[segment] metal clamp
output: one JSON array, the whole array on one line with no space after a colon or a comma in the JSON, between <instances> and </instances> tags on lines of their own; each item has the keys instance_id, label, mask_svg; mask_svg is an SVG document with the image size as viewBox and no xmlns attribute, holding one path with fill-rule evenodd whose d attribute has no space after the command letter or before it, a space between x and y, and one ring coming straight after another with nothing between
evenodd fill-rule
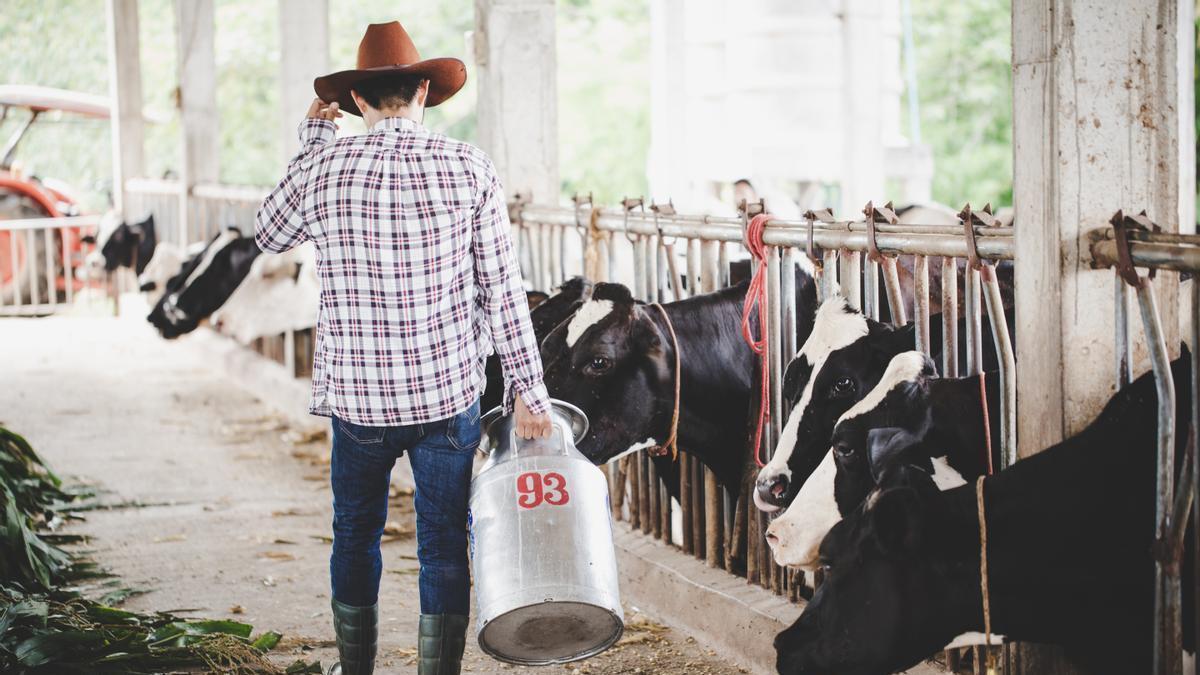
<instances>
[{"instance_id":1,"label":"metal clamp","mask_svg":"<svg viewBox=\"0 0 1200 675\"><path fill-rule=\"evenodd\" d=\"M867 259L879 263L884 257L877 245L876 234L876 223L881 222L893 225L898 224L898 217L895 213L891 200L884 207L875 207L873 202L869 201L862 211L866 217L866 222L868 245Z\"/></svg>"},{"instance_id":2,"label":"metal clamp","mask_svg":"<svg viewBox=\"0 0 1200 675\"><path fill-rule=\"evenodd\" d=\"M1142 281L1137 273L1131 258L1129 241L1131 233L1138 232L1159 232L1161 228L1148 218L1144 209L1139 215L1129 216L1118 210L1110 221L1113 226L1117 253L1116 271L1121 278L1132 287L1137 288L1141 285ZM1156 268L1149 268L1149 278L1154 279L1156 272Z\"/></svg>"},{"instance_id":3,"label":"metal clamp","mask_svg":"<svg viewBox=\"0 0 1200 675\"><path fill-rule=\"evenodd\" d=\"M584 205L594 206L593 194L590 191L585 197L576 192L572 197L572 202L574 207L575 225L578 231L582 234L587 234L587 226L582 223L580 216L580 208Z\"/></svg>"},{"instance_id":4,"label":"metal clamp","mask_svg":"<svg viewBox=\"0 0 1200 675\"><path fill-rule=\"evenodd\" d=\"M671 238L668 243L659 222L659 216L674 216L677 212L672 202L669 198L668 203L664 204L652 202L649 208L653 214L653 220L654 226L658 234L660 244L669 247L673 246L676 242L677 238Z\"/></svg>"},{"instance_id":5,"label":"metal clamp","mask_svg":"<svg viewBox=\"0 0 1200 675\"><path fill-rule=\"evenodd\" d=\"M973 211L968 202L957 216L962 222L967 251L967 263L969 268L975 270L981 270L984 264L978 253L976 238L974 227L978 225L990 227L999 223L992 215L992 208L989 202L980 212Z\"/></svg>"},{"instance_id":6,"label":"metal clamp","mask_svg":"<svg viewBox=\"0 0 1200 675\"><path fill-rule=\"evenodd\" d=\"M803 218L807 221L807 235L806 254L816 269L821 270L824 264L824 258L816 255L814 243L814 223L817 221L828 224L834 223L835 219L830 208L825 208L815 211L810 209L803 214Z\"/></svg>"},{"instance_id":7,"label":"metal clamp","mask_svg":"<svg viewBox=\"0 0 1200 675\"><path fill-rule=\"evenodd\" d=\"M641 197L636 198L625 198L621 201L624 214L623 219L623 227L624 235L628 241L632 244L636 243L639 237L635 236L630 237L629 228L629 215L632 210L640 207L643 212L645 211L644 199Z\"/></svg>"}]
</instances>

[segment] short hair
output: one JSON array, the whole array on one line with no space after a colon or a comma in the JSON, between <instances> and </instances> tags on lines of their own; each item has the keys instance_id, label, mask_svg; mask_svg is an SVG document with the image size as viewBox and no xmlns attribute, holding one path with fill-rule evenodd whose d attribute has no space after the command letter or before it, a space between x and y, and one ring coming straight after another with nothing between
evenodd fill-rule
<instances>
[{"instance_id":1,"label":"short hair","mask_svg":"<svg viewBox=\"0 0 1200 675\"><path fill-rule=\"evenodd\" d=\"M417 90L424 78L409 74L400 74L396 73L374 77L355 84L352 88L360 96L373 108L378 110L399 108L408 106L414 98Z\"/></svg>"}]
</instances>

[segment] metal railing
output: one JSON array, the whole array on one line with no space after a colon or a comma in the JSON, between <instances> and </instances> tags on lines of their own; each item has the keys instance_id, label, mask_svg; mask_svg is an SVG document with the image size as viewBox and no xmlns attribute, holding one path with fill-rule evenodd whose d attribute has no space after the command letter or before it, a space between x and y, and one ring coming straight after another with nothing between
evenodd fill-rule
<instances>
[{"instance_id":1,"label":"metal railing","mask_svg":"<svg viewBox=\"0 0 1200 675\"><path fill-rule=\"evenodd\" d=\"M1200 479L1197 432L1200 428L1200 354L1200 285L1193 276L1187 329L1191 340L1191 391L1190 430L1182 466L1176 475L1176 394L1164 329L1153 284L1156 270L1170 270L1200 274L1200 235L1163 233L1145 214L1131 216L1118 211L1111 222L1112 227L1096 233L1091 249L1094 266L1115 269L1115 344L1118 387L1128 384L1133 375L1132 341L1128 324L1131 289L1136 297L1149 355L1157 386L1158 416L1155 527L1155 563L1154 672L1160 674L1182 672L1182 569L1189 510L1198 533L1200 529ZM1148 268L1148 276L1138 275L1136 267ZM1200 572L1200 558L1196 559L1196 572Z\"/></svg>"},{"instance_id":2,"label":"metal railing","mask_svg":"<svg viewBox=\"0 0 1200 675\"><path fill-rule=\"evenodd\" d=\"M0 316L35 316L51 314L74 304L77 293L85 289L106 288L114 281L110 278L100 279L80 278L86 256L94 249L94 245L81 242L84 235L94 233L100 223L101 216L75 216L67 217L0 220L0 258L7 258L9 279L0 278Z\"/></svg>"},{"instance_id":3,"label":"metal railing","mask_svg":"<svg viewBox=\"0 0 1200 675\"><path fill-rule=\"evenodd\" d=\"M962 210L958 224L902 223L891 208L868 205L861 219L838 220L828 211L806 213L803 220L769 219L761 236L767 248L767 286L766 329L771 347L769 364L771 413L763 453L770 455L780 435L785 415L782 398L783 371L797 348L795 268L807 256L816 271L819 298L838 293L876 320L886 304L893 323L914 317L918 348L930 354L930 257L939 258L948 283L942 283L943 365L946 376L979 374L982 369L982 317L986 306L1000 360L1002 385L1001 435L1004 465L1016 460L1015 361L993 262L1013 259L1013 228L999 225L987 211ZM641 199L625 199L618 209L597 208L588 197L575 199L573 208L515 202L509 206L524 272L536 290L548 290L566 278L573 262L552 254L572 236L580 237L583 258L578 265L590 279L624 282L639 300L664 303L729 285L729 259L747 255L743 241L749 219L762 205L743 205L741 218L678 214L670 204L647 204ZM645 450L609 464L614 514L642 533L672 544L715 567L733 571L732 560L743 557L746 580L794 600L806 594L804 574L774 564L764 538L767 520L748 500L749 483L736 496L719 487L713 471L688 455L686 446L681 451L680 507L683 529L681 541L672 543L670 503ZM896 255L913 256L913 307L903 305ZM959 368L957 320L966 317L967 362ZM965 262L965 300L960 313L956 280L960 258Z\"/></svg>"}]
</instances>

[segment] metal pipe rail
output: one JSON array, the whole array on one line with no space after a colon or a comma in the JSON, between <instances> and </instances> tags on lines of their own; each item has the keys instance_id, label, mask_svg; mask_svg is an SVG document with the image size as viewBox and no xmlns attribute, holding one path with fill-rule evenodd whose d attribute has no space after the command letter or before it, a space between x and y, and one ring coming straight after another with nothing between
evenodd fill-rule
<instances>
[{"instance_id":1,"label":"metal pipe rail","mask_svg":"<svg viewBox=\"0 0 1200 675\"><path fill-rule=\"evenodd\" d=\"M91 232L100 225L101 215L0 220L0 241L7 240L7 244L0 254L7 257L14 273L10 279L0 283L0 316L29 316L51 314L74 303L77 284L89 285L102 279L76 278L76 270L81 267L95 245L81 244L78 250L73 250L73 244L80 240L85 231ZM110 274L103 279L107 287L115 283Z\"/></svg>"},{"instance_id":2,"label":"metal pipe rail","mask_svg":"<svg viewBox=\"0 0 1200 675\"><path fill-rule=\"evenodd\" d=\"M1115 339L1118 387L1128 383L1132 376L1132 343L1129 326L1130 287L1136 293L1141 321L1157 386L1158 420L1155 528L1155 560L1154 673L1176 673L1181 669L1182 631L1181 569L1183 562L1183 535L1188 523L1186 515L1190 510L1194 526L1200 529L1200 480L1197 476L1197 435L1200 431L1200 353L1200 284L1193 278L1191 300L1192 312L1188 325L1192 343L1191 379L1192 399L1190 427L1186 456L1177 481L1175 465L1176 394L1164 332L1153 285L1154 271L1161 270L1200 273L1200 235L1164 233L1144 215L1128 216L1118 210L1112 220L1112 227L1094 233L1091 247L1092 263L1096 268L1112 267L1115 271ZM1138 275L1136 266L1151 270L1146 277ZM1196 572L1200 572L1200 557L1196 557Z\"/></svg>"}]
</instances>

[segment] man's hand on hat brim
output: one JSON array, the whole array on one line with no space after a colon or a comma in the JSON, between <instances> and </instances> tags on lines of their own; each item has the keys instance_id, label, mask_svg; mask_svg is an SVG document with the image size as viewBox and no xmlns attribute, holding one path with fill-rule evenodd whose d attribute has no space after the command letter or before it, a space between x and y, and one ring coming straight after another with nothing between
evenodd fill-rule
<instances>
[{"instance_id":1,"label":"man's hand on hat brim","mask_svg":"<svg viewBox=\"0 0 1200 675\"><path fill-rule=\"evenodd\" d=\"M313 100L306 116L307 119L321 119L335 122L336 119L343 117L343 113L340 111L338 102L329 103L329 104L318 98Z\"/></svg>"}]
</instances>

